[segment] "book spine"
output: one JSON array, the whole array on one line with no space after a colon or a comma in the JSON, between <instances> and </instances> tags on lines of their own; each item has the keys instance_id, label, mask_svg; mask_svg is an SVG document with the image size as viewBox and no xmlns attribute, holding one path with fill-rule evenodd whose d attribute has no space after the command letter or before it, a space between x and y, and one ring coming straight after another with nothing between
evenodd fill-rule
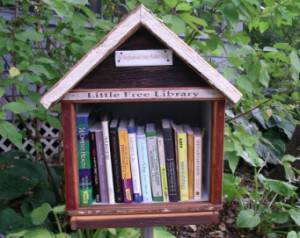
<instances>
[{"instance_id":1,"label":"book spine","mask_svg":"<svg viewBox=\"0 0 300 238\"><path fill-rule=\"evenodd\" d=\"M118 203L122 203L124 202L123 193L122 183L121 170L121 165L119 149L118 133L117 128L110 128L110 136L111 148L111 152L113 171L114 187L115 197L115 201Z\"/></svg>"},{"instance_id":2,"label":"book spine","mask_svg":"<svg viewBox=\"0 0 300 238\"><path fill-rule=\"evenodd\" d=\"M147 152L147 148L146 137L144 136L138 136L137 139L137 147L139 163L141 182L142 192L143 202L151 202L152 200L151 184L150 177L150 172Z\"/></svg>"},{"instance_id":3,"label":"book spine","mask_svg":"<svg viewBox=\"0 0 300 238\"><path fill-rule=\"evenodd\" d=\"M161 181L162 185L163 199L164 202L168 202L169 200L168 195L169 197L168 190L167 177L166 168L165 155L164 146L163 137L157 137L157 142L158 154L160 166Z\"/></svg>"},{"instance_id":4,"label":"book spine","mask_svg":"<svg viewBox=\"0 0 300 238\"><path fill-rule=\"evenodd\" d=\"M119 145L120 156L121 166L121 171L122 179L123 191L124 203L132 203L133 201L133 194L132 181L130 163L129 152L128 135L127 130L120 130L118 131Z\"/></svg>"},{"instance_id":5,"label":"book spine","mask_svg":"<svg viewBox=\"0 0 300 238\"><path fill-rule=\"evenodd\" d=\"M115 204L115 198L113 180L112 165L111 158L110 147L109 136L108 121L102 121L103 136L104 146L104 150L106 165L107 183L108 191L109 203L113 204L114 202Z\"/></svg>"},{"instance_id":6,"label":"book spine","mask_svg":"<svg viewBox=\"0 0 300 238\"><path fill-rule=\"evenodd\" d=\"M109 203L108 194L107 179L106 168L104 150L104 146L103 135L102 131L97 131L96 133L95 131L96 142L96 146L98 165L98 170L99 180L100 190L101 202L104 203Z\"/></svg>"},{"instance_id":7,"label":"book spine","mask_svg":"<svg viewBox=\"0 0 300 238\"><path fill-rule=\"evenodd\" d=\"M202 192L201 194L202 188L202 137L198 137L197 135L194 140L194 156L195 162L194 167L195 165L194 174L195 174L194 179L194 198L197 200L201 200Z\"/></svg>"},{"instance_id":8,"label":"book spine","mask_svg":"<svg viewBox=\"0 0 300 238\"><path fill-rule=\"evenodd\" d=\"M173 133L171 128L163 128L163 134L165 150L166 169L167 177L167 182L168 186L169 198L170 202L177 202L179 197L177 182L177 177L176 162L175 155L174 138Z\"/></svg>"},{"instance_id":9,"label":"book spine","mask_svg":"<svg viewBox=\"0 0 300 238\"><path fill-rule=\"evenodd\" d=\"M98 166L97 154L96 147L96 143L95 132L90 132L90 142L92 162L93 187L93 193L96 202L101 202L100 189L99 181Z\"/></svg>"},{"instance_id":10,"label":"book spine","mask_svg":"<svg viewBox=\"0 0 300 238\"><path fill-rule=\"evenodd\" d=\"M187 152L187 138L186 133L178 133L177 137L178 151L179 171L179 183L180 195L180 199L181 201L185 201L189 199L188 188L188 171Z\"/></svg>"},{"instance_id":11,"label":"book spine","mask_svg":"<svg viewBox=\"0 0 300 238\"><path fill-rule=\"evenodd\" d=\"M156 134L148 133L146 134L147 142L147 147L149 163L151 180L152 191L153 201L163 201L163 197L161 184L160 169L158 156L157 147Z\"/></svg>"},{"instance_id":12,"label":"book spine","mask_svg":"<svg viewBox=\"0 0 300 238\"><path fill-rule=\"evenodd\" d=\"M135 130L132 130L128 129L129 150L130 154L130 160L132 176L133 188L134 201L138 203L142 202L141 184L140 179L139 167L137 150L136 135Z\"/></svg>"},{"instance_id":13,"label":"book spine","mask_svg":"<svg viewBox=\"0 0 300 238\"><path fill-rule=\"evenodd\" d=\"M79 170L79 180L80 200L80 204L84 205L87 204L91 204L93 199L92 198L93 191L92 186L91 160L90 153L89 133L88 124L88 117L76 117L77 141L78 168Z\"/></svg>"},{"instance_id":14,"label":"book spine","mask_svg":"<svg viewBox=\"0 0 300 238\"><path fill-rule=\"evenodd\" d=\"M194 138L193 134L187 134L187 147L188 165L188 183L189 199L194 199Z\"/></svg>"}]
</instances>

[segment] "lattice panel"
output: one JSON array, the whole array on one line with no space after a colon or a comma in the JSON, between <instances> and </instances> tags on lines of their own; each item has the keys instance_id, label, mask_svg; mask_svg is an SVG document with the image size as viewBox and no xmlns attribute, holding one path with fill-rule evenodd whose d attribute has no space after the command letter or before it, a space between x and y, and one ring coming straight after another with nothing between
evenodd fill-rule
<instances>
[{"instance_id":1,"label":"lattice panel","mask_svg":"<svg viewBox=\"0 0 300 238\"><path fill-rule=\"evenodd\" d=\"M61 144L60 135L60 131L52 127L46 122L41 122L40 129L41 141L45 155L48 160L52 160L56 162L61 162L56 160L61 157L60 154L60 142ZM6 138L2 138L0 135L0 152L4 152L8 151L12 149L12 145L10 141ZM33 145L32 141L25 139L23 141L23 146L26 151L35 156L36 155L36 151ZM35 130L33 125L31 122L27 122L27 127L31 130L33 135L35 135ZM21 130L25 128L23 126L20 122L16 122L17 127Z\"/></svg>"}]
</instances>

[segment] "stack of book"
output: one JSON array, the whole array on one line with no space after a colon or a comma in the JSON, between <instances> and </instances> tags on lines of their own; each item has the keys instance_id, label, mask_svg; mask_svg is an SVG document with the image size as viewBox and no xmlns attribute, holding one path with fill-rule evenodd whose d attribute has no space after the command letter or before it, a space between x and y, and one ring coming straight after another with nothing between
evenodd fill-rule
<instances>
[{"instance_id":1,"label":"stack of book","mask_svg":"<svg viewBox=\"0 0 300 238\"><path fill-rule=\"evenodd\" d=\"M145 125L137 125L134 118L126 119L113 118L109 115L101 116L88 108L76 111L76 123L79 178L80 204L85 205L94 203L99 204L155 202L172 202L193 200L197 201L201 200L202 180L202 149L204 129L198 128L191 128L188 124L178 125L169 119L162 119L160 125L149 123Z\"/></svg>"}]
</instances>

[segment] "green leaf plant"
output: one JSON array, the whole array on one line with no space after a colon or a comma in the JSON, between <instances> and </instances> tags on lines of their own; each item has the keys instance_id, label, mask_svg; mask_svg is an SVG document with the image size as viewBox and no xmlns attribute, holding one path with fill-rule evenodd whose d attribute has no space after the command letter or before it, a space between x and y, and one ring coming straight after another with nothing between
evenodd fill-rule
<instances>
[{"instance_id":1,"label":"green leaf plant","mask_svg":"<svg viewBox=\"0 0 300 238\"><path fill-rule=\"evenodd\" d=\"M269 179L263 176L262 169L267 165L264 163L259 165L249 159L247 162L251 164L255 173L249 178L244 174L240 174L238 178L232 174L224 173L224 188L223 193L227 202L235 200L239 203L239 210L236 223L237 226L243 228L248 228L250 233L257 235L269 234L286 235L294 235L290 231L295 229L297 231L300 224L300 213L299 200L296 191L297 188L291 182L297 181L290 163L300 158L296 158L286 154L282 159L282 163L286 169L286 178L289 179L289 182L279 180Z\"/></svg>"}]
</instances>

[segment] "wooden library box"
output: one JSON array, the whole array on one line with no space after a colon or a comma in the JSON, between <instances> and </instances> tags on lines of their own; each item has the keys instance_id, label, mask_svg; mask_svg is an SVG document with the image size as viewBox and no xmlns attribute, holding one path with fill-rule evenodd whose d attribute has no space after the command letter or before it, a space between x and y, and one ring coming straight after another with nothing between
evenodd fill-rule
<instances>
[{"instance_id":1,"label":"wooden library box","mask_svg":"<svg viewBox=\"0 0 300 238\"><path fill-rule=\"evenodd\" d=\"M235 103L242 97L241 93L199 55L168 28L145 7L141 5L133 11L108 34L52 87L41 99L41 103L48 109L61 101L64 149L66 213L71 216L71 229L118 227L142 227L218 223L219 211L222 207L222 184L225 102ZM111 135L106 133L111 129L108 118L122 119L126 130L127 121L123 119L135 118L135 124L147 136L145 147L148 161L141 162L142 149L135 147L136 161L130 165L139 166L137 171L129 167L132 149L129 144L125 152L121 148L121 138L119 138L119 150L117 158L112 149L113 142L108 140ZM102 129L101 146L95 155L91 150L86 152L86 160L82 165L82 145L88 141L92 148L92 143L87 135L82 137L78 136L78 119L81 111L90 108L95 109L94 122ZM150 146L147 131L153 125L158 132L162 127L162 147L155 143ZM98 182L99 201L88 202L89 199L96 199L81 189L94 188ZM163 119L171 127L172 143L167 142L162 123ZM85 182L80 171L87 163L92 165L85 168L90 177ZM154 181L159 178L161 195L154 186ZM201 146L196 147L196 133L200 138ZM122 198L117 188L116 181L120 181ZM155 158L159 165L154 178ZM98 159L98 171L94 171L94 162ZM96 181L88 181L92 177L97 177ZM149 152L149 147L154 146L154 150ZM140 187L135 188L138 179ZM114 159L119 160L118 165L115 164ZM96 145L101 140L96 138ZM106 119L108 127L103 124ZM93 127L86 122L87 127ZM160 138L157 133L154 138ZM95 183L94 187L89 185Z\"/></svg>"}]
</instances>

